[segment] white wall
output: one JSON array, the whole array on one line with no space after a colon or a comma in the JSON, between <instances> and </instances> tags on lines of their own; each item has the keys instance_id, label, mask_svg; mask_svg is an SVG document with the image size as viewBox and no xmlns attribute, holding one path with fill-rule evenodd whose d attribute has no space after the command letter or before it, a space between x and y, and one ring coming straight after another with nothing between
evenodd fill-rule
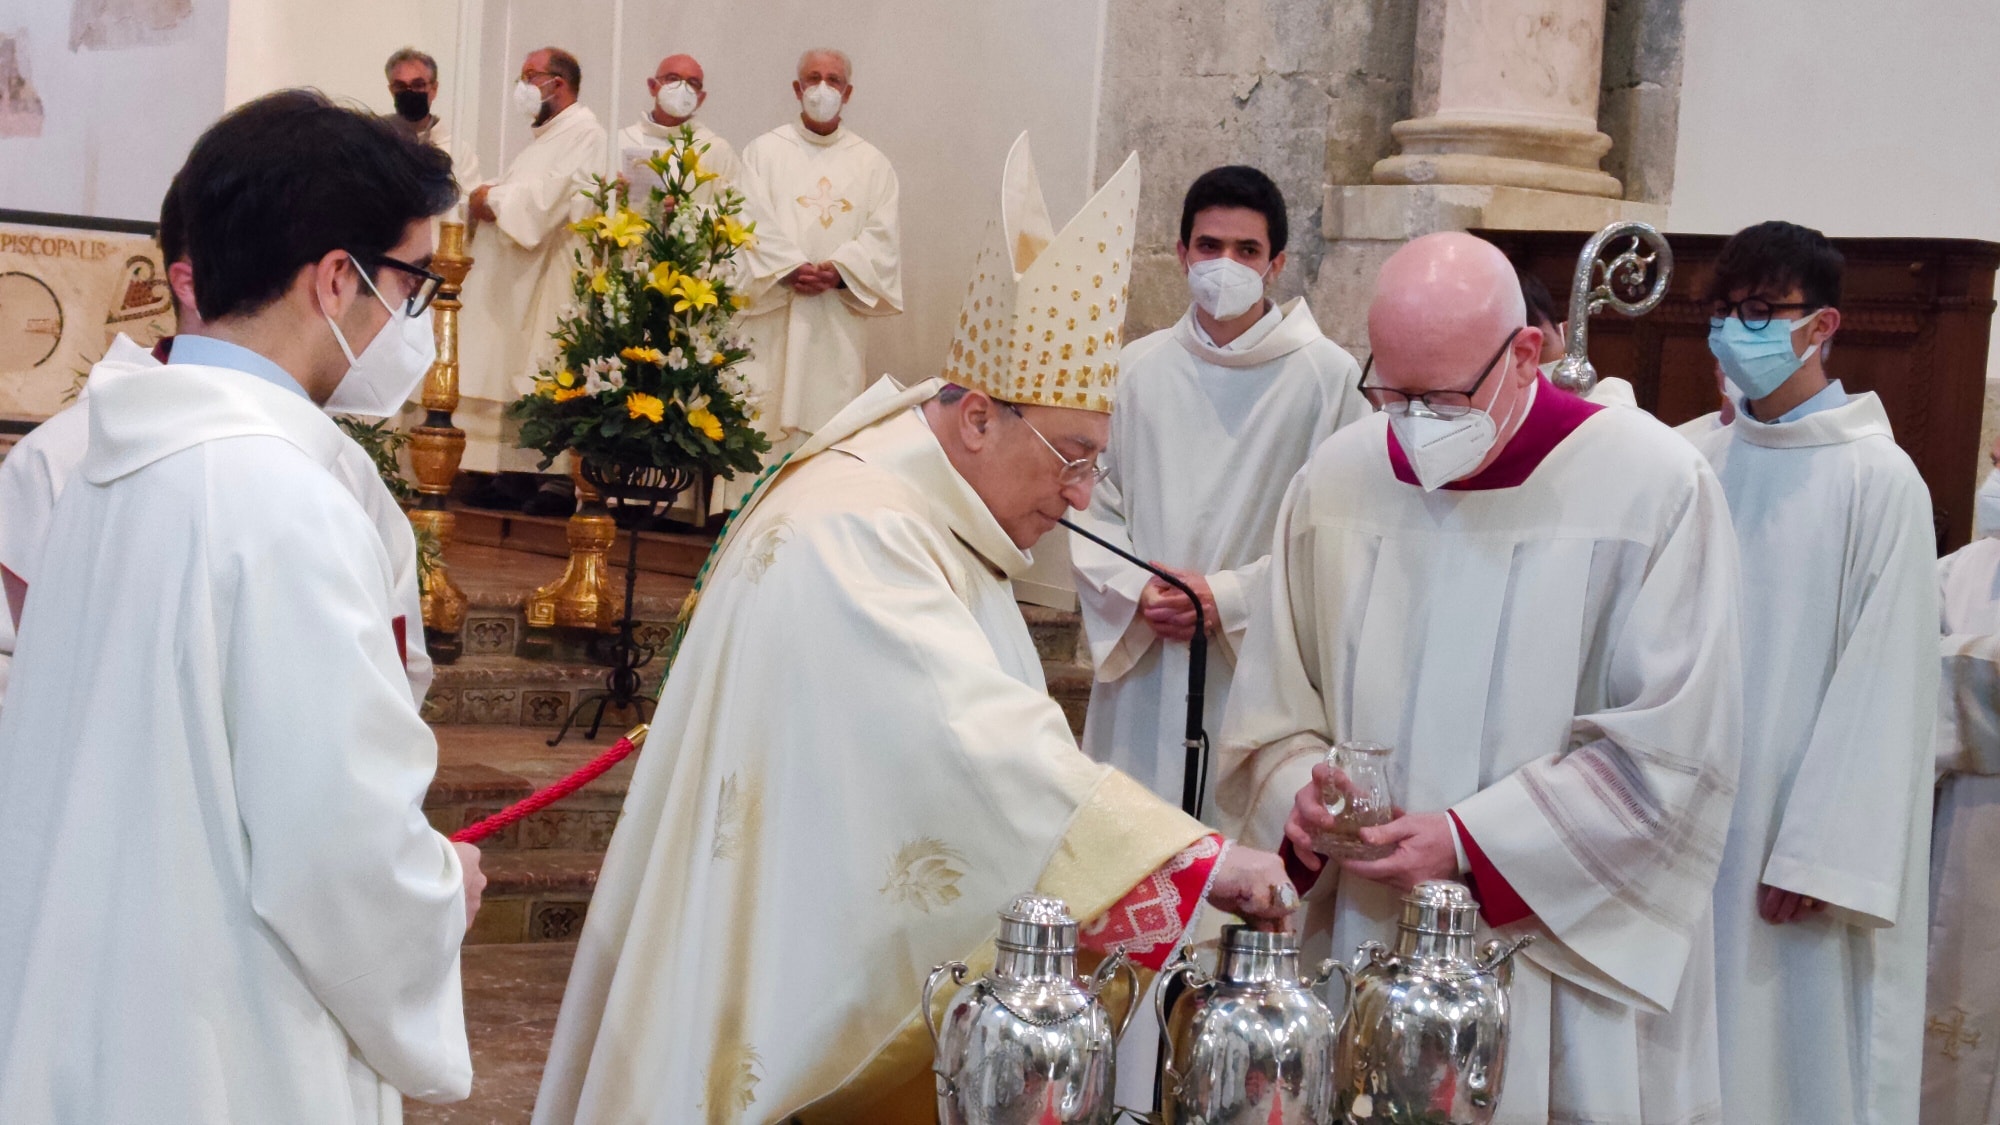
<instances>
[{"instance_id":1,"label":"white wall","mask_svg":"<svg viewBox=\"0 0 2000 1125\"><path fill-rule=\"evenodd\" d=\"M71 3L50 0L0 0L0 33L26 32L28 72L45 110L41 137L0 139L0 207L156 222L161 195L195 138L221 110L224 77L222 63L228 15L227 0L194 0L191 14L154 45L70 51Z\"/></svg>"},{"instance_id":2,"label":"white wall","mask_svg":"<svg viewBox=\"0 0 2000 1125\"><path fill-rule=\"evenodd\" d=\"M436 58L447 92L456 77L459 0L229 0L225 101L231 107L282 87L313 86L334 97L358 101L384 114L392 109L382 65L400 47L414 46Z\"/></svg>"},{"instance_id":3,"label":"white wall","mask_svg":"<svg viewBox=\"0 0 2000 1125\"><path fill-rule=\"evenodd\" d=\"M644 83L662 56L688 52L703 62L709 95L701 118L738 147L798 113L789 87L799 51L818 44L839 47L853 57L855 90L845 121L890 157L900 176L906 313L871 323L870 368L908 378L928 377L939 369L980 235L997 210L999 168L1015 134L1031 128L1038 169L1058 226L1084 201L1091 166L1102 0L1020 0L980 5L928 0L746 0L714 5L623 0L623 34L613 48L617 0L487 0L482 57L480 167L490 169L498 147L518 153L529 132L500 102L527 51L550 44L573 51L584 69L583 99L613 130L635 120L648 97Z\"/></svg>"}]
</instances>

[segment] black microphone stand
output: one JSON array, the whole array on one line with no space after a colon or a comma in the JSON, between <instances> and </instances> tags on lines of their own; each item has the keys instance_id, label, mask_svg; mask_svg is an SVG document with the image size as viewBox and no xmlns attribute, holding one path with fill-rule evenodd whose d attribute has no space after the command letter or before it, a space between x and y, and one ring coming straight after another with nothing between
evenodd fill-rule
<instances>
[{"instance_id":1,"label":"black microphone stand","mask_svg":"<svg viewBox=\"0 0 2000 1125\"><path fill-rule=\"evenodd\" d=\"M1197 625L1189 644L1189 669L1184 730L1184 769L1181 808L1190 816L1200 819L1208 765L1208 740L1204 727L1205 681L1207 647L1206 620L1201 600L1186 582L1172 574L1064 518L1059 521L1064 527L1151 574L1186 595L1194 607ZM1159 1076L1170 1056L1171 1048L1167 1027L1160 1027L1159 1066L1156 1070L1154 1094L1154 1112L1160 1112L1163 1092ZM1169 996L1163 1007L1170 1012L1175 996ZM1136 994L1131 1001L1136 1006L1143 998Z\"/></svg>"},{"instance_id":2,"label":"black microphone stand","mask_svg":"<svg viewBox=\"0 0 2000 1125\"><path fill-rule=\"evenodd\" d=\"M1186 595L1194 606L1197 626L1189 643L1189 669L1184 730L1184 773L1181 807L1190 816L1200 819L1207 773L1209 741L1204 728L1205 678L1207 649L1206 620L1201 600L1187 583L1165 570L1111 543L1065 518L1059 521L1064 527L1151 574Z\"/></svg>"}]
</instances>

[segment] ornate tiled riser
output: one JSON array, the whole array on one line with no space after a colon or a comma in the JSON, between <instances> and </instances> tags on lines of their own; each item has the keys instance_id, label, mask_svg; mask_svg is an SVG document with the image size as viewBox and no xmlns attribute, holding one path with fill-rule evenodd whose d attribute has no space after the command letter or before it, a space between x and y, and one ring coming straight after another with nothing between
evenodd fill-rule
<instances>
[{"instance_id":1,"label":"ornate tiled riser","mask_svg":"<svg viewBox=\"0 0 2000 1125\"><path fill-rule=\"evenodd\" d=\"M556 662L581 663L597 661L596 646L614 634L600 634L589 630L533 628L527 625L523 612L517 607L484 607L476 605L470 609L461 638L464 658L517 656ZM670 633L674 617L665 613L657 617L641 617L635 637L640 644L660 647Z\"/></svg>"}]
</instances>

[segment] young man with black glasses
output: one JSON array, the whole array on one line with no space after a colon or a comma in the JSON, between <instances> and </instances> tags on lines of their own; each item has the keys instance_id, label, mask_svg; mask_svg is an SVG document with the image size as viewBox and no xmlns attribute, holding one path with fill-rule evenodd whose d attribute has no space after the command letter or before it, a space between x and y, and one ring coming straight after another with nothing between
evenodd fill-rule
<instances>
[{"instance_id":1,"label":"young man with black glasses","mask_svg":"<svg viewBox=\"0 0 2000 1125\"><path fill-rule=\"evenodd\" d=\"M437 752L403 675L390 554L336 467L348 442L324 409L393 410L430 364L431 222L457 195L446 157L372 116L289 90L241 106L202 135L173 183L201 324L177 337L165 367L102 371L91 382L90 440L76 477L57 500L21 624L12 687L0 731L0 902L20 923L0 932L0 1120L369 1123L399 1120L402 1095L446 1102L466 1096L471 1078L459 984L458 949L482 887L475 850L446 842L420 811Z\"/></svg>"},{"instance_id":2,"label":"young man with black glasses","mask_svg":"<svg viewBox=\"0 0 2000 1125\"><path fill-rule=\"evenodd\" d=\"M1916 1122L1924 1015L1928 840L1932 806L1932 734L1937 704L1939 612L1930 495L1874 393L1849 394L1824 366L1841 318L1842 257L1820 232L1786 222L1766 222L1740 231L1725 244L1708 290L1711 350L1739 399L1735 422L1693 438L1721 479L1739 540L1743 573L1745 727L1741 779L1715 899L1724 1120L1837 1124Z\"/></svg>"}]
</instances>

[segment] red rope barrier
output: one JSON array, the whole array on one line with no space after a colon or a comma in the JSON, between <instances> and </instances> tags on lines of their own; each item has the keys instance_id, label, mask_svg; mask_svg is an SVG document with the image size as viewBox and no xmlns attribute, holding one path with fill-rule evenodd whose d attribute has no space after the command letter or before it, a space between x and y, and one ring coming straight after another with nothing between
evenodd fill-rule
<instances>
[{"instance_id":1,"label":"red rope barrier","mask_svg":"<svg viewBox=\"0 0 2000 1125\"><path fill-rule=\"evenodd\" d=\"M454 842L475 843L575 792L607 771L643 744L648 730L647 726L641 725L622 737L602 754L578 770L499 812L462 829L449 838Z\"/></svg>"}]
</instances>

